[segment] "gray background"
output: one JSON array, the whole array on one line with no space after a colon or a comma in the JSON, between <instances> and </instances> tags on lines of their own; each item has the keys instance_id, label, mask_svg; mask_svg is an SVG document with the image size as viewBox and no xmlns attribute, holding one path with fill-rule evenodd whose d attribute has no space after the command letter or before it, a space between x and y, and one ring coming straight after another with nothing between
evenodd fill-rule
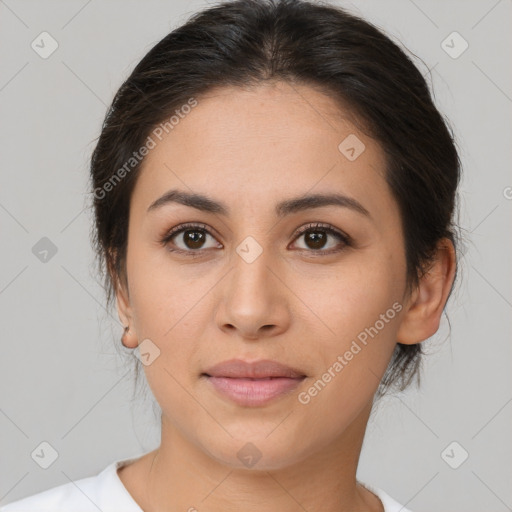
<instances>
[{"instance_id":1,"label":"gray background","mask_svg":"<svg viewBox=\"0 0 512 512\"><path fill-rule=\"evenodd\" d=\"M133 367L118 348L121 328L115 311L111 317L104 309L105 298L94 269L89 233L92 220L87 207L88 160L108 105L118 87L141 57L162 37L207 3L196 1L28 1L0 0L0 146L1 154L0 223L1 233L0 298L1 332L0 381L0 504L97 473L114 460L140 455L156 447L160 438L151 400L146 394L132 403ZM459 283L447 309L452 332L445 317L437 335L429 343L421 389L385 398L371 416L357 477L365 482L377 485L416 512L439 511L512 511L511 468L511 316L512 300L510 215L512 206L511 145L512 74L510 64L512 2L508 0L452 1L374 1L338 2L375 23L420 58L417 63L432 84L436 102L454 128L465 172L461 188L460 221L466 241ZM30 46L42 31L48 31L60 46L51 56L43 60ZM58 459L47 469L40 468L30 454L45 440L58 451ZM470 44L465 53L454 59L447 54L440 43L455 30ZM42 237L48 237L58 250L43 263L32 251ZM457 470L447 465L460 462L463 448L470 456ZM440 455L453 440L459 444L446 457Z\"/></svg>"}]
</instances>

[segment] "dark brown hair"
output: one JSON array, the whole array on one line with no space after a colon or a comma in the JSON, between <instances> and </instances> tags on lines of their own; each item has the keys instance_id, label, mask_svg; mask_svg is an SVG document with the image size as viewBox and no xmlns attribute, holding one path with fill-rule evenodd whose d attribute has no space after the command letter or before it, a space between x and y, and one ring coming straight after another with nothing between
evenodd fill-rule
<instances>
[{"instance_id":1,"label":"dark brown hair","mask_svg":"<svg viewBox=\"0 0 512 512\"><path fill-rule=\"evenodd\" d=\"M186 23L169 33L146 54L117 92L107 113L91 162L91 184L95 222L92 236L107 294L108 306L112 304L118 282L126 282L125 263L130 201L141 163L131 160L155 127L167 121L180 108L214 87L230 86L249 87L266 81L279 80L318 88L344 105L361 121L367 133L379 142L387 157L386 180L400 208L407 263L406 274L409 293L416 285L435 255L437 242L446 237L456 246L456 234L453 218L461 167L451 130L434 104L425 78L402 49L374 25L336 6L301 0L236 0L222 3L195 14ZM392 385L402 391L415 375L419 376L421 344L407 345L397 343L392 359L379 388L380 395Z\"/></svg>"}]
</instances>

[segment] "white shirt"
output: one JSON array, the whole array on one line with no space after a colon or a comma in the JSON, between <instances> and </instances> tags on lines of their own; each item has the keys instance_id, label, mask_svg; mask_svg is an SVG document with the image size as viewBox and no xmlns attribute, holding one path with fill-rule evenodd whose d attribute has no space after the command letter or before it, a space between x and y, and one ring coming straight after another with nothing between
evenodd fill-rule
<instances>
[{"instance_id":1,"label":"white shirt","mask_svg":"<svg viewBox=\"0 0 512 512\"><path fill-rule=\"evenodd\" d=\"M69 482L0 507L0 512L99 512L143 512L142 508L136 503L118 476L117 469L139 457L114 461L97 475L80 479L73 482ZM397 502L382 490L366 484L361 484L379 497L382 502L385 512L411 512Z\"/></svg>"}]
</instances>

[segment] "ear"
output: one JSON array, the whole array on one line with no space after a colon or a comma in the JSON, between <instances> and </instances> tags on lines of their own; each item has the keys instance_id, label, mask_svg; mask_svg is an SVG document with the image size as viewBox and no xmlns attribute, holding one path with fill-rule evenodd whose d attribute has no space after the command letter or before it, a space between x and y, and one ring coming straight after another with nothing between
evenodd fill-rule
<instances>
[{"instance_id":1,"label":"ear","mask_svg":"<svg viewBox=\"0 0 512 512\"><path fill-rule=\"evenodd\" d=\"M440 324L440 320L454 280L456 268L456 256L453 244L448 238L444 238L439 241L434 259L430 268L420 280L419 284L412 294L397 334L397 342L404 344L415 344L427 339L437 332Z\"/></svg>"},{"instance_id":2,"label":"ear","mask_svg":"<svg viewBox=\"0 0 512 512\"><path fill-rule=\"evenodd\" d=\"M118 314L123 326L128 326L129 330L125 331L122 338L123 345L129 348L136 348L138 344L133 318L133 313L129 295L128 287L124 280L120 279L116 285L116 301Z\"/></svg>"}]
</instances>

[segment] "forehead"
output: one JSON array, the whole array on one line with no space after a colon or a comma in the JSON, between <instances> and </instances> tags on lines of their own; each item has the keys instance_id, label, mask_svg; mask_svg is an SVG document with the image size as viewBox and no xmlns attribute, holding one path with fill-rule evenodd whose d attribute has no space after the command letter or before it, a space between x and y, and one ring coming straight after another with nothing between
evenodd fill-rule
<instances>
[{"instance_id":1,"label":"forehead","mask_svg":"<svg viewBox=\"0 0 512 512\"><path fill-rule=\"evenodd\" d=\"M184 114L158 138L153 137L156 143L145 158L132 200L135 208L146 208L168 189L177 188L222 198L236 206L248 208L259 201L274 202L286 195L294 196L307 193L335 191L370 201L379 200L382 204L392 201L384 179L385 155L379 144L358 128L358 122L352 112L330 97L308 86L282 83L274 83L246 89L232 87L215 89L197 98L197 105Z\"/></svg>"}]
</instances>

